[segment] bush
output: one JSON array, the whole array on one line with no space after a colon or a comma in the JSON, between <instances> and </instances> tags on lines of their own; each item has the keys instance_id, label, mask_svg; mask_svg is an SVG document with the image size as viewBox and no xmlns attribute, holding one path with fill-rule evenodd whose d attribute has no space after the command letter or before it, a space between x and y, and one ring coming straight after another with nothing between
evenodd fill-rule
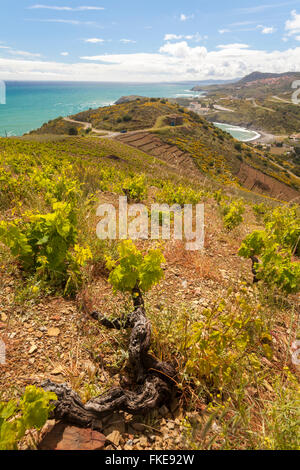
<instances>
[{"instance_id":1,"label":"bush","mask_svg":"<svg viewBox=\"0 0 300 470\"><path fill-rule=\"evenodd\" d=\"M192 333L188 338L187 343L182 341L183 350L187 355L187 361L185 366L184 375L190 377L196 384L204 381L211 391L219 391L227 393L238 384L242 384L245 380L245 376L258 360L256 355L260 352L263 356L272 357L272 349L270 345L272 340L267 326L264 322L262 308L251 304L246 294L236 295L229 290L226 300L222 299L211 308L202 311L201 320L193 324Z\"/></svg>"},{"instance_id":2,"label":"bush","mask_svg":"<svg viewBox=\"0 0 300 470\"><path fill-rule=\"evenodd\" d=\"M69 128L68 134L71 136L77 136L78 134L78 129L76 127L73 127Z\"/></svg>"},{"instance_id":3,"label":"bush","mask_svg":"<svg viewBox=\"0 0 300 470\"><path fill-rule=\"evenodd\" d=\"M243 215L245 211L245 209L244 204L240 201L233 201L230 205L226 205L226 204L221 205L221 208L223 216L223 222L226 229L230 231L237 227L238 226L243 222Z\"/></svg>"},{"instance_id":4,"label":"bush","mask_svg":"<svg viewBox=\"0 0 300 470\"><path fill-rule=\"evenodd\" d=\"M64 202L57 202L53 204L53 212L47 214L31 213L27 213L23 214L23 218L8 222L2 221L0 224L0 239L5 245L9 247L12 255L16 257L25 273L36 275L40 279L47 281L54 287L64 287L66 293L72 293L78 288L81 283L81 278L80 269L91 256L90 250L80 247L77 243L77 223L75 211L71 204Z\"/></svg>"},{"instance_id":5,"label":"bush","mask_svg":"<svg viewBox=\"0 0 300 470\"><path fill-rule=\"evenodd\" d=\"M242 144L240 143L236 143L234 146L237 151L241 152L242 150Z\"/></svg>"},{"instance_id":6,"label":"bush","mask_svg":"<svg viewBox=\"0 0 300 470\"><path fill-rule=\"evenodd\" d=\"M239 255L245 258L259 257L260 262L255 264L255 268L257 272L257 278L262 280L270 287L274 286L287 294L300 292L300 262L293 262L293 254L299 254L300 223L295 208L283 207L278 207L269 215L268 213L265 219L265 231L255 231L244 239L239 251Z\"/></svg>"},{"instance_id":7,"label":"bush","mask_svg":"<svg viewBox=\"0 0 300 470\"><path fill-rule=\"evenodd\" d=\"M131 178L128 178L124 181L123 188L124 193L126 194L129 200L134 200L132 201L140 202L146 198L147 197L146 180L145 175L138 175Z\"/></svg>"},{"instance_id":8,"label":"bush","mask_svg":"<svg viewBox=\"0 0 300 470\"><path fill-rule=\"evenodd\" d=\"M24 437L27 430L33 429L40 430L46 422L50 413L54 409L54 405L50 403L58 399L55 394L51 392L47 392L34 386L28 386L26 389L24 394L20 401L12 400L7 403L3 402L0 402L0 450L18 450L18 442Z\"/></svg>"},{"instance_id":9,"label":"bush","mask_svg":"<svg viewBox=\"0 0 300 470\"><path fill-rule=\"evenodd\" d=\"M203 198L204 193L195 191L193 189L186 186L179 185L178 188L170 183L166 183L156 197L158 202L171 205L174 204L178 204L183 207L186 204L198 204Z\"/></svg>"},{"instance_id":10,"label":"bush","mask_svg":"<svg viewBox=\"0 0 300 470\"><path fill-rule=\"evenodd\" d=\"M151 249L144 257L131 240L128 240L121 243L118 247L119 258L115 261L108 257L106 259L107 263L106 266L111 272L109 277L109 281L112 285L115 291L128 292L132 293L133 290L137 288L142 292L146 292L149 290L163 278L163 270L160 265L166 261L159 249Z\"/></svg>"},{"instance_id":11,"label":"bush","mask_svg":"<svg viewBox=\"0 0 300 470\"><path fill-rule=\"evenodd\" d=\"M267 215L265 214L269 211L268 210L267 206L263 203L259 204L254 204L253 207L253 211L259 221L261 220L262 216Z\"/></svg>"}]
</instances>

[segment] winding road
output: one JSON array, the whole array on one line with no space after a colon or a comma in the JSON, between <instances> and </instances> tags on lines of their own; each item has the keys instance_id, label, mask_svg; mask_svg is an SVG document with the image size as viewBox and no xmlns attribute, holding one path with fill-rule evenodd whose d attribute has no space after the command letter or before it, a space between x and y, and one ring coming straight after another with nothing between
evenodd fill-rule
<instances>
[{"instance_id":1,"label":"winding road","mask_svg":"<svg viewBox=\"0 0 300 470\"><path fill-rule=\"evenodd\" d=\"M101 134L101 137L106 138L112 138L117 136L121 134L120 132L116 132L110 131L104 129L102 130L96 129L92 127L92 124L86 122L78 121L72 119L68 117L64 117L63 119L68 122L77 124L81 124L83 126L84 130L91 129L91 131L97 134Z\"/></svg>"}]
</instances>

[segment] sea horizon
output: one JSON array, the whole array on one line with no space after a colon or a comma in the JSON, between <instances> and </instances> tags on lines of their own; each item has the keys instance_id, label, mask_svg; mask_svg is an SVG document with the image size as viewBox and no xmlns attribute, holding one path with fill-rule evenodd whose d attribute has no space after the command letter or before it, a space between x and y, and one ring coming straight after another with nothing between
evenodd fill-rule
<instances>
[{"instance_id":1,"label":"sea horizon","mask_svg":"<svg viewBox=\"0 0 300 470\"><path fill-rule=\"evenodd\" d=\"M6 104L0 105L0 136L20 136L40 127L44 123L62 116L69 116L88 109L112 105L122 96L137 95L148 97L164 98L197 97L202 93L192 91L191 89L195 82L170 82L166 83L122 82L42 81L23 80L21 81L11 80L6 82Z\"/></svg>"},{"instance_id":2,"label":"sea horizon","mask_svg":"<svg viewBox=\"0 0 300 470\"><path fill-rule=\"evenodd\" d=\"M198 98L206 93L199 91L191 91L195 84L205 86L217 81L202 81L162 82L158 83L150 82L121 82L69 81L59 81L7 80L6 85L6 104L0 106L0 137L6 137L21 136L40 127L45 123L56 118L69 116L89 109L115 105L116 101L123 96L136 95L152 98ZM260 134L223 123L221 128L230 133L237 139L245 142L255 140Z\"/></svg>"}]
</instances>

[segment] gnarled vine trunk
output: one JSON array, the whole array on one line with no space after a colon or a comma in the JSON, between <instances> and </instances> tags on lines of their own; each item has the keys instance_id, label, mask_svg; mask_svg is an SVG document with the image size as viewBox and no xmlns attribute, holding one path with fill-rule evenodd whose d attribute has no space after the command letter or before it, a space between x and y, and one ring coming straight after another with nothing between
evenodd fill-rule
<instances>
[{"instance_id":1,"label":"gnarled vine trunk","mask_svg":"<svg viewBox=\"0 0 300 470\"><path fill-rule=\"evenodd\" d=\"M53 415L54 419L66 421L81 427L91 427L96 430L101 430L102 426L101 419L117 411L123 411L133 415L145 414L155 408L169 402L174 388L176 371L174 367L167 363L159 361L148 353L151 341L151 325L146 315L143 299L139 290L135 289L133 294L134 310L127 318L125 324L117 319L112 321L97 312L93 312L90 316L108 328L121 329L121 327L132 328L129 345L129 358L128 367L132 376L126 381L129 385L114 388L102 395L89 401L85 405L81 402L80 397L65 384L55 384L49 380L42 385L44 389L55 393L58 398Z\"/></svg>"}]
</instances>

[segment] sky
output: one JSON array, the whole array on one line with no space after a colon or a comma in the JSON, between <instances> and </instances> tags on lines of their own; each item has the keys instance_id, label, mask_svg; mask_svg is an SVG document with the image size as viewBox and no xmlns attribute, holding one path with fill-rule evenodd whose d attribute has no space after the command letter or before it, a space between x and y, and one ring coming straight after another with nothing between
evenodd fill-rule
<instances>
[{"instance_id":1,"label":"sky","mask_svg":"<svg viewBox=\"0 0 300 470\"><path fill-rule=\"evenodd\" d=\"M225 1L179 0L88 0L42 0L38 4L33 0L0 0L0 80L32 80L142 82L163 82L215 80L231 80L255 71L268 72L300 71L300 1L264 0Z\"/></svg>"}]
</instances>

